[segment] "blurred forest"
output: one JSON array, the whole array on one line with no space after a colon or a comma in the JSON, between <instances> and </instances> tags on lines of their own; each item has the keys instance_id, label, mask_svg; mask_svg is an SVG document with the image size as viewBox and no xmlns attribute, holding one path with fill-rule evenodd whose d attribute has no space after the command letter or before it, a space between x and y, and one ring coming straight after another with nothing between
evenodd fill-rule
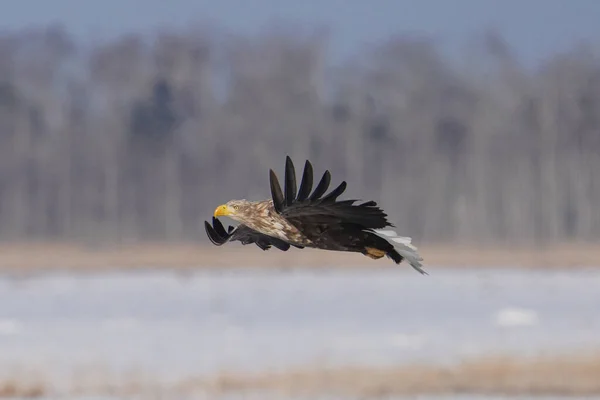
<instances>
[{"instance_id":1,"label":"blurred forest","mask_svg":"<svg viewBox=\"0 0 600 400\"><path fill-rule=\"evenodd\" d=\"M432 39L400 35L364 50L353 60L332 67L327 33L275 29L247 38L205 30L159 31L152 37L129 35L107 42L80 44L61 25L0 33L0 240L42 240L113 242L156 240L207 242L202 222L211 218L215 206L232 198L263 199L269 197L268 168L282 174L286 153L293 157L299 170L307 157L312 161L317 175L329 168L334 183L349 180L348 198L372 199L381 203L400 232L422 241L438 242L551 244L563 241L591 241L600 239L600 177L600 124L600 59L591 46L579 45L532 68L523 66L499 34L484 32L473 40L476 45L459 61L446 58Z\"/></svg>"}]
</instances>

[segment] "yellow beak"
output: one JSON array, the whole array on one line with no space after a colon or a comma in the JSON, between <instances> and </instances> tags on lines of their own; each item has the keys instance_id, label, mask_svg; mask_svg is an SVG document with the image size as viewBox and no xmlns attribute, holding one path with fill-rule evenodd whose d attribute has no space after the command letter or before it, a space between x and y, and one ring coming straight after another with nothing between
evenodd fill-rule
<instances>
[{"instance_id":1,"label":"yellow beak","mask_svg":"<svg viewBox=\"0 0 600 400\"><path fill-rule=\"evenodd\" d=\"M219 206L215 209L214 214L215 217L222 216L227 216L231 214L228 206L224 204Z\"/></svg>"}]
</instances>

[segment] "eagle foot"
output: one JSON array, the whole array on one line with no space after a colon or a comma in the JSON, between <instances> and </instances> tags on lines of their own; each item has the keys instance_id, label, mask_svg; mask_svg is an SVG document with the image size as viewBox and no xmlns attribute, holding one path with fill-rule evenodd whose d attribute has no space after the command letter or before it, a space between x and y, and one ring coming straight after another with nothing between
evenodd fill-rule
<instances>
[{"instance_id":1,"label":"eagle foot","mask_svg":"<svg viewBox=\"0 0 600 400\"><path fill-rule=\"evenodd\" d=\"M370 247L365 247L363 254L373 259L379 259L386 255L386 252L382 250Z\"/></svg>"}]
</instances>

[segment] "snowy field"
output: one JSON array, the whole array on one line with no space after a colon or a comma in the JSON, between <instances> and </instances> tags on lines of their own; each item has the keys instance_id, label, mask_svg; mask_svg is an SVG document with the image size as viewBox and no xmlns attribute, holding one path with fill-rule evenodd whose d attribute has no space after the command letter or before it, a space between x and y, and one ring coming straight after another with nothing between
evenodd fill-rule
<instances>
[{"instance_id":1,"label":"snowy field","mask_svg":"<svg viewBox=\"0 0 600 400\"><path fill-rule=\"evenodd\" d=\"M521 355L600 348L600 272L596 270L546 271L471 269L457 270L428 268L430 276L422 276L407 267L357 270L294 270L284 271L239 269L207 270L184 274L163 271L99 274L50 274L26 279L0 278L0 376L19 373L38 374L58 387L72 384L73 376L87 370L103 375L141 374L165 381L173 381L227 371L259 371L317 365L397 365L415 362L446 363L469 357L504 354Z\"/></svg>"}]
</instances>

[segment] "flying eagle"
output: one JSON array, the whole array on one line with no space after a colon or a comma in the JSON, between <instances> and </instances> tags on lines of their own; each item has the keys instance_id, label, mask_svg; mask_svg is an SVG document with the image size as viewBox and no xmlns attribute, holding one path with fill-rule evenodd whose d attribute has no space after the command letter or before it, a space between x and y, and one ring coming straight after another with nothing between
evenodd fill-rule
<instances>
[{"instance_id":1,"label":"flying eagle","mask_svg":"<svg viewBox=\"0 0 600 400\"><path fill-rule=\"evenodd\" d=\"M336 200L345 190L347 185L345 181L326 195L332 175L326 170L313 192L313 169L310 162L306 160L300 187L297 189L295 168L289 155L286 159L284 189L282 190L274 170L270 170L271 199L260 201L232 200L216 208L211 224L205 220L205 228L208 236L212 243L219 246L231 241L239 241L244 245L255 243L262 251L274 247L286 252L291 246L301 249L306 247L327 250L355 252L361 253L373 259L378 259L386 256L398 264L405 259L411 266L422 274L427 274L422 268L422 259L417 250L411 243L411 238L399 236L392 230L383 228L394 227L387 219L387 215L372 201L356 204L357 200ZM236 227L229 226L227 231L219 220L219 216L227 216L241 223Z\"/></svg>"}]
</instances>

